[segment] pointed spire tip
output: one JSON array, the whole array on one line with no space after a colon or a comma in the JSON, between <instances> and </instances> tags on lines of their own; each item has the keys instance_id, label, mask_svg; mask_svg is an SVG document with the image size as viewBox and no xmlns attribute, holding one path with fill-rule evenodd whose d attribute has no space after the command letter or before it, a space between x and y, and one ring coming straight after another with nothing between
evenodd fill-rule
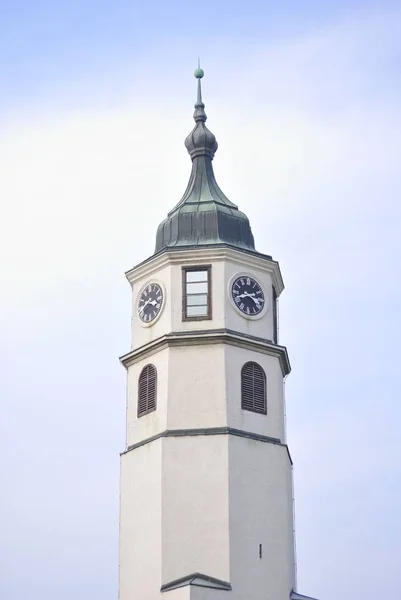
<instances>
[{"instance_id":1,"label":"pointed spire tip","mask_svg":"<svg viewBox=\"0 0 401 600\"><path fill-rule=\"evenodd\" d=\"M204 72L202 68L201 70L200 64L200 60L198 57L198 66L194 73L195 78L199 79L203 78L204 74Z\"/></svg>"}]
</instances>

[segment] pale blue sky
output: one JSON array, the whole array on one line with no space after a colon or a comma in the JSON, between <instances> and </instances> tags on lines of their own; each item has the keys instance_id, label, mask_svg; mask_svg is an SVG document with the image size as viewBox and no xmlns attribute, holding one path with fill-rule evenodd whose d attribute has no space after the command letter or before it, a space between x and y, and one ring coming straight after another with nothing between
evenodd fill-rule
<instances>
[{"instance_id":1,"label":"pale blue sky","mask_svg":"<svg viewBox=\"0 0 401 600\"><path fill-rule=\"evenodd\" d=\"M117 599L119 456L124 444L125 374L117 359L130 348L130 289L123 272L153 253L157 225L184 192L191 165L182 141L191 129L195 84L192 74L199 54L205 71L204 94L209 126L220 142L214 169L222 189L250 218L258 249L279 259L286 287L280 302L280 341L288 347L293 370L286 383L289 446L294 460L299 590L325 600L370 600L397 595L401 545L401 473L399 344L401 291L399 258L401 251L400 171L401 139L401 12L398 2L327 1L162 3L108 2L0 2L0 199L3 218L0 223L0 395L3 410L0 425L2 487L0 525L0 596L10 600Z\"/></svg>"}]
</instances>

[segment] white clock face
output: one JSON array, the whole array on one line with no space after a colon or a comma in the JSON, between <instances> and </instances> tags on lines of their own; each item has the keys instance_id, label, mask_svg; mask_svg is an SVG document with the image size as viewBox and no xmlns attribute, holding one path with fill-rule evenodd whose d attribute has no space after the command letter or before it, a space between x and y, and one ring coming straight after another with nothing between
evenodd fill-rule
<instances>
[{"instance_id":1,"label":"white clock face","mask_svg":"<svg viewBox=\"0 0 401 600\"><path fill-rule=\"evenodd\" d=\"M163 290L159 284L152 282L147 285L140 294L138 301L138 306L137 308L139 317L143 323L152 323L160 313L162 309L164 300Z\"/></svg>"},{"instance_id":2,"label":"white clock face","mask_svg":"<svg viewBox=\"0 0 401 600\"><path fill-rule=\"evenodd\" d=\"M242 314L249 317L256 317L263 311L265 304L265 298L263 290L259 283L253 278L246 275L236 277L231 286L231 295L235 305Z\"/></svg>"}]
</instances>

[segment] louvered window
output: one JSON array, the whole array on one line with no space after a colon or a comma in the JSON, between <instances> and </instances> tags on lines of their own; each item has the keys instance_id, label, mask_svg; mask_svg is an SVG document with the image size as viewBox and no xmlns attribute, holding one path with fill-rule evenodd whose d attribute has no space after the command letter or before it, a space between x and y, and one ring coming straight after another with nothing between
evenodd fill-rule
<instances>
[{"instance_id":1,"label":"louvered window","mask_svg":"<svg viewBox=\"0 0 401 600\"><path fill-rule=\"evenodd\" d=\"M267 414L266 389L266 376L262 367L256 363L252 362L248 362L243 367L241 373L241 408L247 410L263 414Z\"/></svg>"},{"instance_id":2,"label":"louvered window","mask_svg":"<svg viewBox=\"0 0 401 600\"><path fill-rule=\"evenodd\" d=\"M150 364L144 367L139 377L138 386L138 417L142 416L156 409L157 375L156 368Z\"/></svg>"}]
</instances>

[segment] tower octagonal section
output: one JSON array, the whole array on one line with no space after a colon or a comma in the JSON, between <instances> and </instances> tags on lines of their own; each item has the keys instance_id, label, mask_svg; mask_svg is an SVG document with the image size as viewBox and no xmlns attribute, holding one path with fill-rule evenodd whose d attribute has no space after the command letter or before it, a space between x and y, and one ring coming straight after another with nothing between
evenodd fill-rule
<instances>
[{"instance_id":1,"label":"tower octagonal section","mask_svg":"<svg viewBox=\"0 0 401 600\"><path fill-rule=\"evenodd\" d=\"M284 441L283 379L290 369L287 352L274 338L277 327L274 303L283 286L278 263L261 255L248 254L224 246L215 248L190 249L166 252L143 263L128 273L133 290L132 350L120 359L128 370L127 411L127 447L140 443L169 429L193 429L229 427L247 431ZM138 306L153 298L152 286L159 286L163 291L162 307L152 326L142 323ZM143 369L154 368L155 397L148 406L143 396L148 388L140 379ZM259 369L262 374L253 381L249 369L253 372ZM256 314L252 314L253 307L259 308L256 298L262 309ZM142 297L144 288L148 293ZM156 305L158 287L155 293ZM239 294L241 302L236 301Z\"/></svg>"},{"instance_id":2,"label":"tower octagonal section","mask_svg":"<svg viewBox=\"0 0 401 600\"><path fill-rule=\"evenodd\" d=\"M171 333L226 329L274 343L278 344L277 300L284 288L282 277L278 263L269 256L254 252L243 251L224 245L216 246L167 250L144 261L125 274L132 287L132 351L150 344L164 335ZM149 299L143 297L152 286L160 286L163 291L162 304L154 322L142 320L141 308ZM203 295L201 282L195 281L196 277L203 277L207 279L207 289ZM203 314L191 313L187 311L201 309L206 309ZM205 300L201 297L208 295ZM159 296L155 296L155 303ZM201 305L205 301L207 305Z\"/></svg>"}]
</instances>

